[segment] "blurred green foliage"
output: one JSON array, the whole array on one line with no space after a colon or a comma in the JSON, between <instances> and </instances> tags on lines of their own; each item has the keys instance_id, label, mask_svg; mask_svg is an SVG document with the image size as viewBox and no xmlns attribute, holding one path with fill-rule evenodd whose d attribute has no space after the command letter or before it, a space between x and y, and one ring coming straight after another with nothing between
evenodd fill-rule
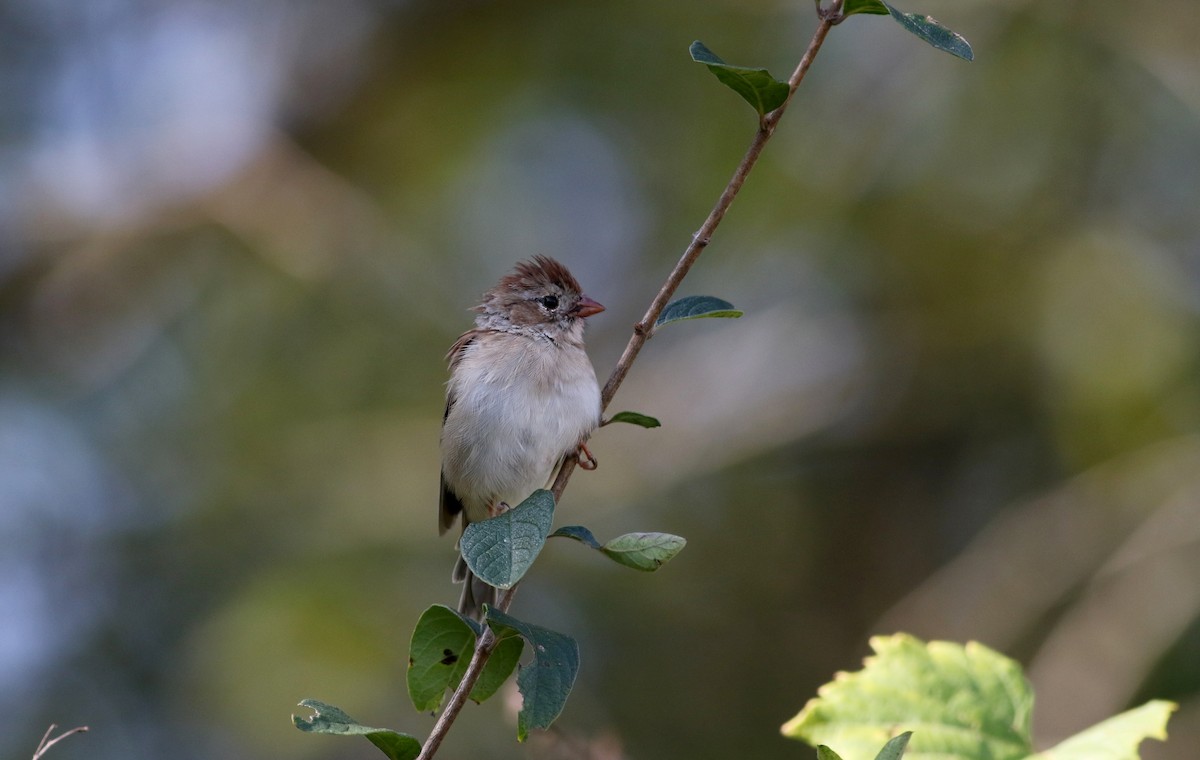
<instances>
[{"instance_id":1,"label":"blurred green foliage","mask_svg":"<svg viewBox=\"0 0 1200 760\"><path fill-rule=\"evenodd\" d=\"M731 172L757 125L686 53L698 36L732 59L790 71L814 25L812 3L377 2L244 4L221 1L67 3L0 3L0 502L0 710L0 755L28 756L49 723L93 728L53 748L55 758L372 757L373 747L304 736L286 720L298 696L318 695L366 721L424 737L433 720L406 708L405 648L421 609L454 599L451 541L434 530L444 351L469 324L476 297L519 258L542 252L561 258L608 311L594 323L588 344L601 377ZM584 743L599 757L765 757L805 751L777 729L838 669L855 666L874 632L983 642L1024 662L1038 695L1034 744L1040 748L1152 695L1180 701L1168 744L1146 749L1146 758L1190 758L1200 739L1200 363L1200 91L1199 8L1188 0L1155 4L936 2L920 7L971 39L978 58L968 66L914 41L882 17L859 15L836 28L760 164L680 294L720 293L747 316L656 336L614 402L661 419L662 429L606 426L592 442L601 469L574 477L558 516L606 535L656 529L688 537L688 549L653 577L628 572L570 542L553 542L528 577L513 613L579 639L582 669L556 734L512 743L514 715L496 700L468 711L445 745L446 756L553 757Z\"/></svg>"}]
</instances>

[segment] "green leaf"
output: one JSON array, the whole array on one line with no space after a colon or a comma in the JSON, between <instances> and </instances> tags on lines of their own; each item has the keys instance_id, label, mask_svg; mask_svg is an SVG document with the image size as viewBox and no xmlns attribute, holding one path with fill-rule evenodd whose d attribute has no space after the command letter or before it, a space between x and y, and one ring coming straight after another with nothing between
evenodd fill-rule
<instances>
[{"instance_id":1,"label":"green leaf","mask_svg":"<svg viewBox=\"0 0 1200 760\"><path fill-rule=\"evenodd\" d=\"M1020 760L1033 753L1030 736L1031 690L1017 663L977 643L963 645L947 642L925 643L905 633L870 640L876 655L867 659L863 670L849 674L843 673L820 689L818 695L781 729L784 735L818 745L836 746L849 757L865 757L906 726L920 726L910 745L911 760L935 755L944 760L986 757L996 760Z\"/></svg>"},{"instance_id":2,"label":"green leaf","mask_svg":"<svg viewBox=\"0 0 1200 760\"><path fill-rule=\"evenodd\" d=\"M874 760L900 760L904 753L907 744L913 732L909 731L892 738L880 751ZM817 750L818 760L843 760L838 754L826 745L818 745Z\"/></svg>"},{"instance_id":3,"label":"green leaf","mask_svg":"<svg viewBox=\"0 0 1200 760\"><path fill-rule=\"evenodd\" d=\"M899 760L904 754L908 743L912 735L912 731L906 731L890 739L880 751L874 760Z\"/></svg>"},{"instance_id":4,"label":"green leaf","mask_svg":"<svg viewBox=\"0 0 1200 760\"><path fill-rule=\"evenodd\" d=\"M890 15L889 7L879 0L845 0L842 10L842 15L847 16L858 14Z\"/></svg>"},{"instance_id":5,"label":"green leaf","mask_svg":"<svg viewBox=\"0 0 1200 760\"><path fill-rule=\"evenodd\" d=\"M662 426L658 419L637 412L627 411L622 411L612 416L608 421L609 423L620 422L638 425L644 428L656 428Z\"/></svg>"},{"instance_id":6,"label":"green leaf","mask_svg":"<svg viewBox=\"0 0 1200 760\"><path fill-rule=\"evenodd\" d=\"M683 537L665 533L639 532L621 535L604 544L600 549L605 555L624 566L647 572L655 571L681 551L687 543Z\"/></svg>"},{"instance_id":7,"label":"green leaf","mask_svg":"<svg viewBox=\"0 0 1200 760\"><path fill-rule=\"evenodd\" d=\"M508 590L520 580L538 556L551 529L555 504L551 491L539 489L518 505L497 517L468 525L460 540L460 550L470 570L483 581L497 588Z\"/></svg>"},{"instance_id":8,"label":"green leaf","mask_svg":"<svg viewBox=\"0 0 1200 760\"><path fill-rule=\"evenodd\" d=\"M615 538L603 545L597 540L590 530L582 526L565 526L555 531L552 535L556 537L572 538L602 553L619 564L635 569L648 572L656 570L680 552L686 544L686 540L681 537L665 533L644 532L624 534Z\"/></svg>"},{"instance_id":9,"label":"green leaf","mask_svg":"<svg viewBox=\"0 0 1200 760\"><path fill-rule=\"evenodd\" d=\"M672 302L664 308L655 323L655 329L670 323L689 319L706 318L737 318L742 316L743 312L734 308L732 304L722 299L710 296L688 296Z\"/></svg>"},{"instance_id":10,"label":"green leaf","mask_svg":"<svg viewBox=\"0 0 1200 760\"><path fill-rule=\"evenodd\" d=\"M597 550L601 550L601 545L588 528L581 526L565 526L556 530L551 537L560 537L571 538Z\"/></svg>"},{"instance_id":11,"label":"green leaf","mask_svg":"<svg viewBox=\"0 0 1200 760\"><path fill-rule=\"evenodd\" d=\"M433 605L422 614L413 633L410 649L407 682L410 698L418 711L427 712L436 711L440 706L446 690L455 687L461 680L474 653L478 633L482 630L475 621L460 615L456 610L440 605ZM523 640L515 635L500 641L487 662L469 696L475 702L483 702L494 694L514 670L523 650Z\"/></svg>"},{"instance_id":12,"label":"green leaf","mask_svg":"<svg viewBox=\"0 0 1200 760\"><path fill-rule=\"evenodd\" d=\"M522 708L518 715L518 741L524 741L530 728L547 729L562 711L572 688L579 669L578 644L569 636L523 622L492 608L486 608L485 621L499 636L514 631L530 643L534 661L520 669L516 680L523 699Z\"/></svg>"},{"instance_id":13,"label":"green leaf","mask_svg":"<svg viewBox=\"0 0 1200 760\"><path fill-rule=\"evenodd\" d=\"M968 61L973 61L973 51L967 40L929 16L903 12L883 0L877 1L887 9L893 19L908 31L924 40L934 47ZM858 11L862 12L878 12L876 11Z\"/></svg>"},{"instance_id":14,"label":"green leaf","mask_svg":"<svg viewBox=\"0 0 1200 760\"><path fill-rule=\"evenodd\" d=\"M305 732L338 735L355 735L364 736L392 760L411 760L420 754L421 745L417 738L388 729L373 728L361 725L338 708L313 699L304 699L298 705L314 710L313 717L304 718L293 715L292 719L297 728Z\"/></svg>"},{"instance_id":15,"label":"green leaf","mask_svg":"<svg viewBox=\"0 0 1200 760\"><path fill-rule=\"evenodd\" d=\"M727 64L698 40L691 44L689 51L693 60L706 65L713 74L724 84L735 91L753 107L761 117L781 106L787 100L789 93L789 85L774 78L763 68L749 68Z\"/></svg>"},{"instance_id":16,"label":"green leaf","mask_svg":"<svg viewBox=\"0 0 1200 760\"><path fill-rule=\"evenodd\" d=\"M475 630L455 611L440 604L428 608L420 617L414 630L410 644L407 683L410 698L418 711L425 712L435 711L439 708L446 689L457 684L462 678L472 656L477 636Z\"/></svg>"},{"instance_id":17,"label":"green leaf","mask_svg":"<svg viewBox=\"0 0 1200 760\"><path fill-rule=\"evenodd\" d=\"M524 639L514 633L500 638L471 692L468 697L477 703L481 703L495 694L516 668L524 648Z\"/></svg>"},{"instance_id":18,"label":"green leaf","mask_svg":"<svg viewBox=\"0 0 1200 760\"><path fill-rule=\"evenodd\" d=\"M1178 707L1173 703L1160 700L1155 700L1106 720L1062 742L1053 748L1035 756L1029 760L1138 760L1138 745L1146 738L1166 740L1166 725L1171 713Z\"/></svg>"}]
</instances>

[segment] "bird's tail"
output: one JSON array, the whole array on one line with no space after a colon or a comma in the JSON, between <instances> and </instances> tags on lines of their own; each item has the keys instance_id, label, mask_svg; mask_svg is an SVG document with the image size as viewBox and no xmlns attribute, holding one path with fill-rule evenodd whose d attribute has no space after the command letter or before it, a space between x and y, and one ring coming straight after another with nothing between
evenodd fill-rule
<instances>
[{"instance_id":1,"label":"bird's tail","mask_svg":"<svg viewBox=\"0 0 1200 760\"><path fill-rule=\"evenodd\" d=\"M458 607L460 613L476 620L482 620L482 605L486 604L491 607L495 607L497 603L498 590L484 582L472 573L461 554L454 567L452 574L452 580L457 583L462 583L463 587Z\"/></svg>"}]
</instances>

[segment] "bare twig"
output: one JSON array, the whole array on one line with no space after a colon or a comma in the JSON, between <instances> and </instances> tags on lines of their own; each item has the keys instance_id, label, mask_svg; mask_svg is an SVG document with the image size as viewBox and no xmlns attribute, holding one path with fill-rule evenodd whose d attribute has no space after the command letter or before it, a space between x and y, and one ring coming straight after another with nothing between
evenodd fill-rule
<instances>
[{"instance_id":1,"label":"bare twig","mask_svg":"<svg viewBox=\"0 0 1200 760\"><path fill-rule=\"evenodd\" d=\"M64 732L51 740L51 735L57 728L57 724L51 724L48 728L32 756L32 760L41 760L50 748L63 739L73 734L86 732L90 729L86 726L77 727Z\"/></svg>"},{"instance_id":2,"label":"bare twig","mask_svg":"<svg viewBox=\"0 0 1200 760\"><path fill-rule=\"evenodd\" d=\"M651 335L654 324L703 250L733 202L779 122L832 27L842 19L841 8L844 0L833 0L830 6L822 8L818 0L817 11L820 22L802 58L788 81L789 93L783 104L763 117L753 140L716 203L688 246L640 321L634 325L633 333L623 353L601 392L602 411L606 409L625 378L636 357ZM462 707L497 643L494 633L485 625L485 630L478 639L472 659L462 680L441 713L417 760L431 760ZM560 469L551 489L557 504L578 462L576 457L568 457ZM507 611L517 590L514 586L503 594L498 603L500 611Z\"/></svg>"}]
</instances>

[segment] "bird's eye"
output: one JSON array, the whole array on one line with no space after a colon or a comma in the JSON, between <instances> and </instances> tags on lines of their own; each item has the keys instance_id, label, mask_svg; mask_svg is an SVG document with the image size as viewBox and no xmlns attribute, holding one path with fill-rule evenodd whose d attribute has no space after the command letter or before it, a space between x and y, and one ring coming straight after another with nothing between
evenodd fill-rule
<instances>
[{"instance_id":1,"label":"bird's eye","mask_svg":"<svg viewBox=\"0 0 1200 760\"><path fill-rule=\"evenodd\" d=\"M540 303L548 310L553 310L557 308L559 304L559 300L557 296L553 295L548 295L539 299Z\"/></svg>"}]
</instances>

